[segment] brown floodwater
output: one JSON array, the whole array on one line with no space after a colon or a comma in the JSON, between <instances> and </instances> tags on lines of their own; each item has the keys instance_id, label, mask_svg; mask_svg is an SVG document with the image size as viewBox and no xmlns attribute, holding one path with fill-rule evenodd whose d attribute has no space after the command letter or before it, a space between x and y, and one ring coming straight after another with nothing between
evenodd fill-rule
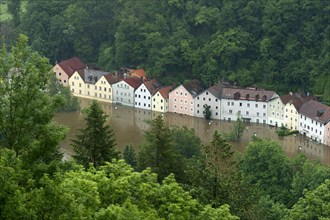
<instances>
[{"instance_id":1,"label":"brown floodwater","mask_svg":"<svg viewBox=\"0 0 330 220\"><path fill-rule=\"evenodd\" d=\"M114 131L118 149L122 152L126 144L132 144L137 151L139 146L143 141L143 132L149 128L148 122L162 113L135 108L127 107L108 103L100 102L104 110L108 116L108 122ZM242 137L239 142L232 143L233 149L243 153L250 138L254 135L261 138L271 139L279 143L287 156L292 157L300 151L304 153L309 159L321 161L323 164L330 165L330 146L323 145L306 138L300 135L293 135L285 137L278 137L275 132L275 128L268 125L250 123L247 125ZM194 129L196 134L200 137L203 143L208 143L212 138L212 133L216 130L226 133L230 133L234 125L234 122L215 120L209 122L203 118L199 118L173 113L163 113L164 120L169 127L180 127L184 126ZM74 136L74 134L78 133L77 129L84 127L84 116L82 112L57 113L55 117L55 121L66 126L70 129L65 140L61 144L62 150L66 158L73 154L73 150L70 145L70 141ZM88 107L91 102L89 99L80 99L81 110Z\"/></svg>"}]
</instances>

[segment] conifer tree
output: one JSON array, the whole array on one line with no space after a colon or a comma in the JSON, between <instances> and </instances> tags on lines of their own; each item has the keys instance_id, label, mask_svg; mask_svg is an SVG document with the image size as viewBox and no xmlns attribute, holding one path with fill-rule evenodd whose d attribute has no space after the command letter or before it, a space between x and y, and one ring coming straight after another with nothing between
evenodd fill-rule
<instances>
[{"instance_id":1,"label":"conifer tree","mask_svg":"<svg viewBox=\"0 0 330 220\"><path fill-rule=\"evenodd\" d=\"M133 145L127 144L125 147L123 155L125 162L129 164L134 168L136 168L137 162L136 154L132 146Z\"/></svg>"},{"instance_id":2,"label":"conifer tree","mask_svg":"<svg viewBox=\"0 0 330 220\"><path fill-rule=\"evenodd\" d=\"M94 100L88 109L85 110L85 115L86 127L83 129L79 129L80 134L75 135L75 139L72 140L72 145L74 149L75 153L74 158L80 163L87 167L89 163L93 163L94 166L99 166L105 164L108 160L109 162L113 159L118 159L119 153L116 149L116 143L113 131L110 126L106 124L106 120L107 116L102 109L99 103Z\"/></svg>"}]
</instances>

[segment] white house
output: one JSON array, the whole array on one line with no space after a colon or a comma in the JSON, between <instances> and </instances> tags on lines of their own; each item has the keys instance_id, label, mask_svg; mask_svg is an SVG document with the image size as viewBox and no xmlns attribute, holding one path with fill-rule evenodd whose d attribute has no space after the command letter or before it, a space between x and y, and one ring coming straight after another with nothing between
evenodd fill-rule
<instances>
[{"instance_id":1,"label":"white house","mask_svg":"<svg viewBox=\"0 0 330 220\"><path fill-rule=\"evenodd\" d=\"M216 84L206 90L198 95L194 98L194 106L195 104L194 112L194 116L199 117L204 117L204 113L205 107L203 106L207 105L208 106L211 113L211 119L219 119L220 121L220 110L221 104L220 106L221 98L222 87L220 84Z\"/></svg>"},{"instance_id":2,"label":"white house","mask_svg":"<svg viewBox=\"0 0 330 220\"><path fill-rule=\"evenodd\" d=\"M301 106L299 113L299 132L304 135L310 138L323 144L330 145L330 107L323 104L314 100L310 100Z\"/></svg>"},{"instance_id":3,"label":"white house","mask_svg":"<svg viewBox=\"0 0 330 220\"><path fill-rule=\"evenodd\" d=\"M136 89L135 94L135 100L134 98L135 107L138 108L150 110L152 110L152 97L161 87L161 85L159 81L155 79L151 79L153 80L146 81L143 83Z\"/></svg>"},{"instance_id":4,"label":"white house","mask_svg":"<svg viewBox=\"0 0 330 220\"><path fill-rule=\"evenodd\" d=\"M268 102L268 114L267 112L268 118L268 124L276 127L280 127L284 126L284 109L285 105L282 101L281 97L276 97Z\"/></svg>"},{"instance_id":5,"label":"white house","mask_svg":"<svg viewBox=\"0 0 330 220\"><path fill-rule=\"evenodd\" d=\"M271 91L253 89L231 88L223 88L221 99L221 120L236 120L239 113L244 120L256 123L261 123L268 124L268 102L273 99L279 97L275 92Z\"/></svg>"},{"instance_id":6,"label":"white house","mask_svg":"<svg viewBox=\"0 0 330 220\"><path fill-rule=\"evenodd\" d=\"M113 103L121 104L127 106L134 107L134 93L137 88L142 84L142 78L132 77L131 78L127 78L120 81L112 85L113 99Z\"/></svg>"}]
</instances>

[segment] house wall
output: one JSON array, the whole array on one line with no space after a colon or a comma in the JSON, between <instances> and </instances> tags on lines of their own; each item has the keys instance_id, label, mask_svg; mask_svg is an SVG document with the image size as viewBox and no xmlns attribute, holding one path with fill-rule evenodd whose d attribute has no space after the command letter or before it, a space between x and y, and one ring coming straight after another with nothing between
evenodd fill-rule
<instances>
[{"instance_id":1,"label":"house wall","mask_svg":"<svg viewBox=\"0 0 330 220\"><path fill-rule=\"evenodd\" d=\"M221 102L221 119L224 120L235 120L237 119L237 115L239 112L242 118L250 119L250 122L267 124L268 123L267 116L267 102L260 101L246 100L223 99L222 99Z\"/></svg>"},{"instance_id":2,"label":"house wall","mask_svg":"<svg viewBox=\"0 0 330 220\"><path fill-rule=\"evenodd\" d=\"M191 116L195 115L194 114L194 101L192 95L181 85L169 93L169 107L170 105L169 111L171 112L183 114Z\"/></svg>"},{"instance_id":3,"label":"house wall","mask_svg":"<svg viewBox=\"0 0 330 220\"><path fill-rule=\"evenodd\" d=\"M325 126L321 123L310 118L309 117L302 114L299 114L299 121L298 119L299 124L298 128L300 133L312 139L321 143L324 143L324 134Z\"/></svg>"},{"instance_id":4,"label":"house wall","mask_svg":"<svg viewBox=\"0 0 330 220\"><path fill-rule=\"evenodd\" d=\"M160 92L156 92L152 98L152 111L163 112L168 112L169 110L169 101L168 99L164 99L162 95L161 96Z\"/></svg>"},{"instance_id":5,"label":"house wall","mask_svg":"<svg viewBox=\"0 0 330 220\"><path fill-rule=\"evenodd\" d=\"M119 103L123 105L128 106L134 107L134 88L129 85L129 84L122 80L122 81L112 85L113 95L113 103Z\"/></svg>"},{"instance_id":6,"label":"house wall","mask_svg":"<svg viewBox=\"0 0 330 220\"><path fill-rule=\"evenodd\" d=\"M325 125L324 130L324 144L330 146L330 121Z\"/></svg>"},{"instance_id":7,"label":"house wall","mask_svg":"<svg viewBox=\"0 0 330 220\"><path fill-rule=\"evenodd\" d=\"M212 119L220 119L220 100L208 91L207 90L205 91L196 97L194 99L195 106L194 109L194 116L199 117L204 117L204 113L203 115L204 110L204 106L205 104L210 106L211 116Z\"/></svg>"},{"instance_id":8,"label":"house wall","mask_svg":"<svg viewBox=\"0 0 330 220\"><path fill-rule=\"evenodd\" d=\"M57 64L53 67L53 72L54 72L56 77L60 83L64 86L69 86L69 79L67 73L65 73L63 69Z\"/></svg>"},{"instance_id":9,"label":"house wall","mask_svg":"<svg viewBox=\"0 0 330 220\"><path fill-rule=\"evenodd\" d=\"M70 77L69 82L70 89L73 95L80 97L86 97L86 87L85 83L81 77L78 73L79 72L76 72Z\"/></svg>"},{"instance_id":10,"label":"house wall","mask_svg":"<svg viewBox=\"0 0 330 220\"><path fill-rule=\"evenodd\" d=\"M268 104L268 111L267 109L268 121L269 125L280 127L283 125L284 127L284 109L285 105L284 105L279 97L269 101Z\"/></svg>"},{"instance_id":11,"label":"house wall","mask_svg":"<svg viewBox=\"0 0 330 220\"><path fill-rule=\"evenodd\" d=\"M104 76L103 76L95 83L94 90L95 90L94 92L95 98L101 101L112 103L112 87L110 83L106 80Z\"/></svg>"},{"instance_id":12,"label":"house wall","mask_svg":"<svg viewBox=\"0 0 330 220\"><path fill-rule=\"evenodd\" d=\"M285 114L284 120L284 124L286 128L293 130L298 130L298 112L293 104L289 103L288 102L285 106L284 111L284 116Z\"/></svg>"},{"instance_id":13,"label":"house wall","mask_svg":"<svg viewBox=\"0 0 330 220\"><path fill-rule=\"evenodd\" d=\"M138 108L149 110L153 109L152 108L152 97L149 91L144 84L142 84L136 89L135 94L135 100L134 98L135 107Z\"/></svg>"}]
</instances>

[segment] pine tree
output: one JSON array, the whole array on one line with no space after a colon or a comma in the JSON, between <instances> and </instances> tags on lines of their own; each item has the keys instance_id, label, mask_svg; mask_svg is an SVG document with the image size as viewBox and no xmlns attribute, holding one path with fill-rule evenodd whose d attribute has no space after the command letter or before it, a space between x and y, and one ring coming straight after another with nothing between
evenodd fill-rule
<instances>
[{"instance_id":1,"label":"pine tree","mask_svg":"<svg viewBox=\"0 0 330 220\"><path fill-rule=\"evenodd\" d=\"M129 164L134 168L136 168L137 162L136 154L132 146L133 145L127 144L125 147L123 155L125 162Z\"/></svg>"},{"instance_id":2,"label":"pine tree","mask_svg":"<svg viewBox=\"0 0 330 220\"><path fill-rule=\"evenodd\" d=\"M79 129L80 134L76 135L72 141L72 145L76 154L77 155L72 156L80 163L87 167L89 163L93 163L94 166L99 166L105 164L108 160L109 162L113 159L118 159L119 153L116 149L116 144L113 131L109 125L106 125L106 120L107 116L102 109L100 105L95 101L93 101L89 108L84 111L85 115L86 127L83 129Z\"/></svg>"},{"instance_id":3,"label":"pine tree","mask_svg":"<svg viewBox=\"0 0 330 220\"><path fill-rule=\"evenodd\" d=\"M179 153L175 148L173 142L172 136L169 127L165 125L164 121L160 115L157 118L151 121L151 126L149 130L145 132L145 137L146 143L142 145L139 154L138 160L140 169L144 169L150 166L152 171L158 174L158 180L161 181L167 176L171 173L180 175L181 169L179 163Z\"/></svg>"}]
</instances>

